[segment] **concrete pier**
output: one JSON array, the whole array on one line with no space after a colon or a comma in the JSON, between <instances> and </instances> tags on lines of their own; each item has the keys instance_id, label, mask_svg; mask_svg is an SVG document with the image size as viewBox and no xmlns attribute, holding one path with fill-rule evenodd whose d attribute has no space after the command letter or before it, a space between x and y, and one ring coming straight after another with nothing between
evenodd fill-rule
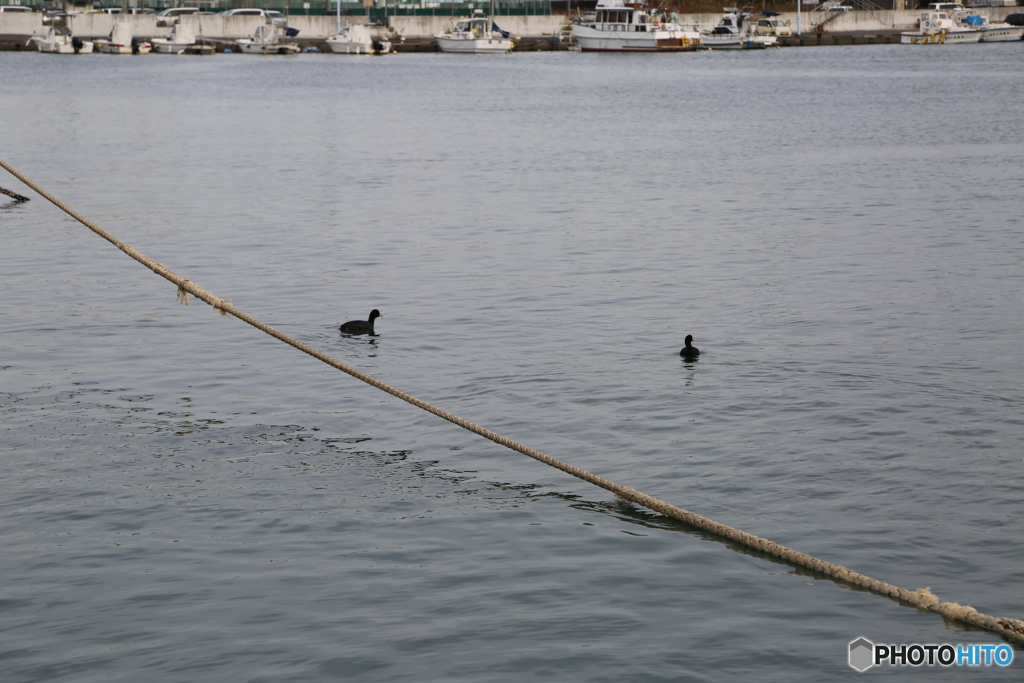
<instances>
[{"instance_id":1,"label":"concrete pier","mask_svg":"<svg viewBox=\"0 0 1024 683\"><path fill-rule=\"evenodd\" d=\"M796 35L797 17L795 13L783 13L779 18L790 23L794 35L780 38L779 44L784 47L888 43L899 42L899 32L913 30L920 15L918 10L897 11L849 11L838 16L825 12L805 12L800 16L801 35ZM390 40L396 51L437 51L432 36L449 30L456 17L440 16L391 16L386 26L372 27L373 36ZM564 15L495 16L495 22L504 30L519 36L516 49L522 51L566 49L566 45L552 44L552 38L569 22ZM72 23L74 34L87 40L107 36L115 19L130 21L134 35L142 39L167 36L172 28L159 25L155 15L129 15L124 18L98 12L74 16ZM227 47L236 39L251 36L262 20L256 17L205 15L184 17L182 21L193 24L196 34ZM43 23L43 14L34 13L0 13L0 50L34 50L26 43L33 35L44 36L48 29ZM331 15L289 17L289 26L299 30L298 44L326 48L325 39L336 32L336 17ZM679 22L685 26L705 30L715 26L721 18L721 13L680 15ZM992 21L1000 21L1021 8L1014 7L979 8L978 12ZM361 23L364 17L342 16L343 25ZM818 25L824 23L822 34L817 32Z\"/></svg>"}]
</instances>

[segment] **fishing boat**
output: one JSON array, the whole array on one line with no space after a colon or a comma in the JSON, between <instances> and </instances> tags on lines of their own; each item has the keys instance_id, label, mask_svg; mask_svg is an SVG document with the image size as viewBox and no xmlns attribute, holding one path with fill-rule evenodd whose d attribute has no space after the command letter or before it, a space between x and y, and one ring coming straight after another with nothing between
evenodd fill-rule
<instances>
[{"instance_id":1,"label":"fishing boat","mask_svg":"<svg viewBox=\"0 0 1024 683\"><path fill-rule=\"evenodd\" d=\"M491 17L483 14L482 10L476 9L472 17L457 21L450 32L445 34L438 34L434 36L441 51L448 53L507 53L513 49L514 44L509 33L499 29Z\"/></svg>"},{"instance_id":2,"label":"fishing boat","mask_svg":"<svg viewBox=\"0 0 1024 683\"><path fill-rule=\"evenodd\" d=\"M578 19L573 25L573 32L581 51L641 52L678 52L702 49L702 37L698 31L684 28L663 10L652 10L640 4L621 0L598 0L596 11Z\"/></svg>"},{"instance_id":3,"label":"fishing boat","mask_svg":"<svg viewBox=\"0 0 1024 683\"><path fill-rule=\"evenodd\" d=\"M712 49L762 49L775 46L778 38L774 35L759 35L755 33L753 22L749 21L751 16L735 8L724 8L722 17L718 25L709 31L703 32L701 39L703 46Z\"/></svg>"},{"instance_id":4,"label":"fishing boat","mask_svg":"<svg viewBox=\"0 0 1024 683\"><path fill-rule=\"evenodd\" d=\"M283 43L278 40L278 27L269 23L258 26L252 37L237 40L236 44L243 53L273 55L281 55L296 54L300 52L299 46L295 43Z\"/></svg>"},{"instance_id":5,"label":"fishing boat","mask_svg":"<svg viewBox=\"0 0 1024 683\"><path fill-rule=\"evenodd\" d=\"M959 23L968 27L973 28L981 32L979 42L1020 42L1024 36L1024 26L1014 26L1004 22L989 22L985 17L975 14L971 14L964 17Z\"/></svg>"},{"instance_id":6,"label":"fishing boat","mask_svg":"<svg viewBox=\"0 0 1024 683\"><path fill-rule=\"evenodd\" d=\"M94 42L95 51L107 54L120 54L124 55L137 54L148 54L151 49L150 43L137 40L134 36L130 25L126 22L115 22L107 38L99 39Z\"/></svg>"},{"instance_id":7,"label":"fishing boat","mask_svg":"<svg viewBox=\"0 0 1024 683\"><path fill-rule=\"evenodd\" d=\"M180 19L173 26L169 36L165 38L152 38L150 42L154 51L158 53L173 54L195 54L206 55L215 53L215 48L211 45L198 41L195 32L190 24L182 23Z\"/></svg>"},{"instance_id":8,"label":"fishing boat","mask_svg":"<svg viewBox=\"0 0 1024 683\"><path fill-rule=\"evenodd\" d=\"M328 45L333 53L348 54L388 54L392 50L390 41L373 39L367 26L363 25L354 25L341 28L339 19L339 26L337 34L326 39Z\"/></svg>"},{"instance_id":9,"label":"fishing boat","mask_svg":"<svg viewBox=\"0 0 1024 683\"><path fill-rule=\"evenodd\" d=\"M85 41L73 35L71 27L71 16L65 13L54 15L48 18L49 28L46 36L33 36L28 43L35 44L39 52L62 54L88 54L93 52L93 42Z\"/></svg>"},{"instance_id":10,"label":"fishing boat","mask_svg":"<svg viewBox=\"0 0 1024 683\"><path fill-rule=\"evenodd\" d=\"M976 43L980 41L982 33L978 29L961 26L954 18L944 11L927 11L920 14L918 31L901 33L901 44L945 44Z\"/></svg>"}]
</instances>

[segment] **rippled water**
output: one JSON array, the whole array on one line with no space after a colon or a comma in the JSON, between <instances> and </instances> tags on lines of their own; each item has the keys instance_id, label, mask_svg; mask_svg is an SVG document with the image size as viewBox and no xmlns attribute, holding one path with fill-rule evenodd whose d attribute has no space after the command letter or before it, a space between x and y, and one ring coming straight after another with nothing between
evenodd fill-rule
<instances>
[{"instance_id":1,"label":"rippled water","mask_svg":"<svg viewBox=\"0 0 1024 683\"><path fill-rule=\"evenodd\" d=\"M2 157L111 233L254 316L386 382L556 457L696 512L909 589L922 587L990 614L1024 618L1024 472L1024 239L1019 108L1021 44L918 49L895 45L659 56L542 53L483 58L420 54L361 59L306 54L294 58L76 57L0 52ZM329 368L204 305L179 306L172 288L39 198L0 206L0 400L6 468L0 489L0 672L5 681L640 680L829 680L848 674L847 643L861 635L877 643L1000 643L998 639L767 559L641 509L454 427ZM1008 669L873 668L871 675L981 680L1017 679L1024 654ZM376 338L340 336L336 325L380 308ZM687 332L703 352L695 363L677 356ZM29 194L11 175L0 186Z\"/></svg>"}]
</instances>

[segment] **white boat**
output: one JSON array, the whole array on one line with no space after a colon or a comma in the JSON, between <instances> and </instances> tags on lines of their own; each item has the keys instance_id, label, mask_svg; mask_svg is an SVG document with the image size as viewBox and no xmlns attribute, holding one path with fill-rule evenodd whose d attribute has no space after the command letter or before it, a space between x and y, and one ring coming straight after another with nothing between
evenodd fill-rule
<instances>
[{"instance_id":1,"label":"white boat","mask_svg":"<svg viewBox=\"0 0 1024 683\"><path fill-rule=\"evenodd\" d=\"M151 47L149 43L135 39L130 25L125 22L115 22L108 37L104 39L99 39L94 42L95 51L108 54L149 54Z\"/></svg>"},{"instance_id":2,"label":"white boat","mask_svg":"<svg viewBox=\"0 0 1024 683\"><path fill-rule=\"evenodd\" d=\"M1004 22L996 22L990 23L985 17L975 14L970 14L962 18L959 23L964 26L976 29L981 32L980 42L1014 42L1021 41L1024 36L1024 26L1014 26Z\"/></svg>"},{"instance_id":3,"label":"white boat","mask_svg":"<svg viewBox=\"0 0 1024 683\"><path fill-rule=\"evenodd\" d=\"M237 40L236 44L243 53L274 55L296 54L300 52L299 46L294 43L280 43L278 37L278 27L272 24L264 24L259 26L251 37Z\"/></svg>"},{"instance_id":4,"label":"white boat","mask_svg":"<svg viewBox=\"0 0 1024 683\"><path fill-rule=\"evenodd\" d=\"M921 13L919 21L919 31L901 33L901 44L944 44L977 43L981 38L981 31L974 28L966 28L959 25L954 18L944 11L927 11Z\"/></svg>"},{"instance_id":5,"label":"white boat","mask_svg":"<svg viewBox=\"0 0 1024 683\"><path fill-rule=\"evenodd\" d=\"M734 8L724 8L724 14L718 25L711 30L702 33L701 41L704 47L715 49L762 49L775 46L778 38L774 35L757 35L754 31L754 23L749 21L749 15Z\"/></svg>"},{"instance_id":6,"label":"white boat","mask_svg":"<svg viewBox=\"0 0 1024 683\"><path fill-rule=\"evenodd\" d=\"M40 52L62 54L88 54L93 52L93 42L85 41L73 35L70 25L70 15L54 15L51 19L51 23L46 37L36 36L32 37L29 42L35 44Z\"/></svg>"},{"instance_id":7,"label":"white boat","mask_svg":"<svg viewBox=\"0 0 1024 683\"><path fill-rule=\"evenodd\" d=\"M328 37L326 41L333 53L350 54L388 54L391 50L391 42L373 39L367 26L363 25L354 25L338 29L337 35Z\"/></svg>"},{"instance_id":8,"label":"white boat","mask_svg":"<svg viewBox=\"0 0 1024 683\"><path fill-rule=\"evenodd\" d=\"M180 19L174 25L169 36L165 38L152 38L150 42L154 51L158 53L175 54L212 54L216 51L212 45L198 42L195 32L190 24L183 24Z\"/></svg>"},{"instance_id":9,"label":"white boat","mask_svg":"<svg viewBox=\"0 0 1024 683\"><path fill-rule=\"evenodd\" d=\"M642 5L621 0L598 0L596 10L573 23L573 33L582 51L647 52L676 52L702 50L702 38L698 31L685 28L676 22L662 10L651 11Z\"/></svg>"},{"instance_id":10,"label":"white boat","mask_svg":"<svg viewBox=\"0 0 1024 683\"><path fill-rule=\"evenodd\" d=\"M474 16L457 21L451 31L445 34L438 34L434 36L441 51L448 53L506 53L512 50L514 45L509 34L498 29L491 17L485 16L481 10L474 10Z\"/></svg>"}]
</instances>

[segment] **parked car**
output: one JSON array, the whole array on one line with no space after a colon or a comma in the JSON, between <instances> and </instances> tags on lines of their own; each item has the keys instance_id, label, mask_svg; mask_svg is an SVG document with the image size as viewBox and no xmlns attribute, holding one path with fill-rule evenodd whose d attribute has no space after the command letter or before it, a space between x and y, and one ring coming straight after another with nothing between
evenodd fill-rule
<instances>
[{"instance_id":1,"label":"parked car","mask_svg":"<svg viewBox=\"0 0 1024 683\"><path fill-rule=\"evenodd\" d=\"M156 15L158 20L169 18L176 18L185 15L190 15L200 13L200 8L196 7L177 7L175 8L169 8L161 11Z\"/></svg>"},{"instance_id":2,"label":"parked car","mask_svg":"<svg viewBox=\"0 0 1024 683\"><path fill-rule=\"evenodd\" d=\"M254 8L235 8L218 13L222 16L244 16L261 17L267 22L279 27L285 27L287 24L287 19L280 11L271 11Z\"/></svg>"},{"instance_id":3,"label":"parked car","mask_svg":"<svg viewBox=\"0 0 1024 683\"><path fill-rule=\"evenodd\" d=\"M165 27L172 26L178 21L180 17L185 16L194 15L200 13L200 9L196 7L177 7L165 9L156 14L156 25L159 27Z\"/></svg>"},{"instance_id":4,"label":"parked car","mask_svg":"<svg viewBox=\"0 0 1024 683\"><path fill-rule=\"evenodd\" d=\"M34 8L23 6L0 6L0 13L11 13L28 12L32 12Z\"/></svg>"},{"instance_id":5,"label":"parked car","mask_svg":"<svg viewBox=\"0 0 1024 683\"><path fill-rule=\"evenodd\" d=\"M754 31L756 35L771 36L778 36L782 37L792 35L791 20L780 20L776 18L762 18L757 20Z\"/></svg>"}]
</instances>

